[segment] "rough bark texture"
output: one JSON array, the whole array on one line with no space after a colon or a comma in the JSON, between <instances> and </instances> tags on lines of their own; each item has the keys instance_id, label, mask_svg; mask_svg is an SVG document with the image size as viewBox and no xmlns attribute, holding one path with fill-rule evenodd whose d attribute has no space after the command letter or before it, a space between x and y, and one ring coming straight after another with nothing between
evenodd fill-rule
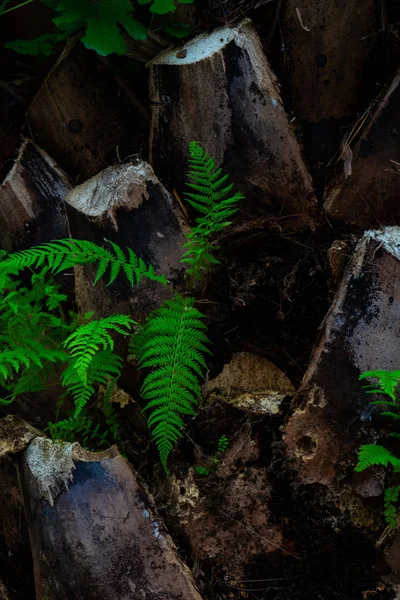
<instances>
[{"instance_id":1,"label":"rough bark texture","mask_svg":"<svg viewBox=\"0 0 400 600\"><path fill-rule=\"evenodd\" d=\"M253 213L289 217L288 222L297 226L311 226L314 199L311 179L302 158L300 149L283 108L277 81L268 64L259 39L251 22L247 20L236 27L226 27L193 39L178 51L174 49L163 53L151 63L150 82L150 96L153 111L150 143L152 164L159 177L182 192L184 179L182 165L187 164L188 143L193 139L199 142L223 167L246 195L246 200L242 202L242 212L246 219Z\"/></svg>"},{"instance_id":2,"label":"rough bark texture","mask_svg":"<svg viewBox=\"0 0 400 600\"><path fill-rule=\"evenodd\" d=\"M362 389L358 376L364 371L374 369L397 369L400 350L400 335L397 325L400 315L400 297L398 287L398 280L400 276L400 230L396 227L389 227L382 230L366 232L360 241L323 325L323 329L301 388L294 401L293 411L286 424L284 437L287 447L288 456L294 459L301 483L321 483L334 490L348 467L354 466L357 447L366 440L364 429L367 423L369 398ZM374 474L353 474L354 481L374 478Z\"/></svg>"},{"instance_id":3,"label":"rough bark texture","mask_svg":"<svg viewBox=\"0 0 400 600\"><path fill-rule=\"evenodd\" d=\"M302 0L287 0L283 16L283 24L287 48L290 58L289 79L294 112L297 117L315 123L322 119L339 118L355 114L360 106L364 105L368 85L371 81L371 55L374 49L376 38L372 34L376 34L378 18L378 9L376 0L354 0L350 3L346 0Z\"/></svg>"},{"instance_id":4,"label":"rough bark texture","mask_svg":"<svg viewBox=\"0 0 400 600\"><path fill-rule=\"evenodd\" d=\"M157 274L165 273L166 278L173 281L184 273L184 266L179 262L185 240L183 217L169 194L159 182L150 166L145 162L134 164L128 164L111 167L72 191L66 199L72 236L77 236L103 245L105 238L118 244L123 248L129 247L148 264L152 264ZM106 288L104 281L100 281L94 289L92 285L95 270L90 267L76 268L76 296L78 304L83 310L94 310L98 316L118 312L131 312L136 320L144 319L162 300L171 295L170 289L157 283L144 280L133 290L123 277L119 278L111 291Z\"/></svg>"},{"instance_id":5,"label":"rough bark texture","mask_svg":"<svg viewBox=\"0 0 400 600\"><path fill-rule=\"evenodd\" d=\"M134 151L143 119L129 102L129 96L122 94L95 54L86 51L80 44L70 51L64 52L57 62L33 100L28 112L28 125L35 141L55 158L60 165L70 176L85 180L116 161L120 155L124 157Z\"/></svg>"},{"instance_id":6,"label":"rough bark texture","mask_svg":"<svg viewBox=\"0 0 400 600\"><path fill-rule=\"evenodd\" d=\"M0 187L0 246L8 251L27 248L40 243L68 236L68 227L64 202L65 197L71 189L71 184L67 177L50 157L31 141L27 140L23 144L13 168L9 173Z\"/></svg>"},{"instance_id":7,"label":"rough bark texture","mask_svg":"<svg viewBox=\"0 0 400 600\"><path fill-rule=\"evenodd\" d=\"M391 83L379 99L378 108L368 116L367 125L353 152L352 173L347 179L343 171L328 187L325 194L324 209L330 219L339 220L351 225L362 228L372 227L376 228L382 225L398 224L400 220L400 206L398 200L398 193L400 178L399 156L400 144L398 132L399 122L398 107L400 99L400 71L398 71Z\"/></svg>"},{"instance_id":8,"label":"rough bark texture","mask_svg":"<svg viewBox=\"0 0 400 600\"><path fill-rule=\"evenodd\" d=\"M45 438L36 438L22 455L20 466L20 475L29 527L33 557L37 600L113 600L117 599L136 600L202 600L194 587L189 571L179 559L174 545L155 512L153 500L139 483L133 470L114 448L96 455L85 451L77 444L53 443Z\"/></svg>"}]
</instances>

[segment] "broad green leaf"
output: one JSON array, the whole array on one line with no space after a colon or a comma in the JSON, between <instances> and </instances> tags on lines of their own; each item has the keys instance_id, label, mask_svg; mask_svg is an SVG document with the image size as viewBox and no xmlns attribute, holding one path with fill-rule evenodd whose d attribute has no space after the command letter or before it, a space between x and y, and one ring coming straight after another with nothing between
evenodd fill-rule
<instances>
[{"instance_id":1,"label":"broad green leaf","mask_svg":"<svg viewBox=\"0 0 400 600\"><path fill-rule=\"evenodd\" d=\"M175 12L176 8L174 0L154 0L153 4L152 5L149 10L154 13L161 14L165 14L171 12Z\"/></svg>"},{"instance_id":2,"label":"broad green leaf","mask_svg":"<svg viewBox=\"0 0 400 600\"><path fill-rule=\"evenodd\" d=\"M82 41L87 48L95 50L98 54L105 56L113 53L124 54L126 50L126 44L121 35L119 26L124 27L128 34L135 39L145 40L147 34L145 27L133 18L133 9L129 0L61 0L57 6L57 10L61 15L53 19L54 23L59 27L63 27L67 24L78 22L87 29Z\"/></svg>"},{"instance_id":3,"label":"broad green leaf","mask_svg":"<svg viewBox=\"0 0 400 600\"><path fill-rule=\"evenodd\" d=\"M4 44L5 48L13 50L21 54L37 55L42 54L48 56L52 54L54 50L54 45L58 42L65 40L67 36L66 31L61 33L47 33L31 40L14 40Z\"/></svg>"}]
</instances>

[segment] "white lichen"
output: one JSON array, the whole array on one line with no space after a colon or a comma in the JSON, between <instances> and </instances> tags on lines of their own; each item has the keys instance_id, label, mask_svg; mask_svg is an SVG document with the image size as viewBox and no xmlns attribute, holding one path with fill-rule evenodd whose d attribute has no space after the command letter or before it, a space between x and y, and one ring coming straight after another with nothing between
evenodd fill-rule
<instances>
[{"instance_id":1,"label":"white lichen","mask_svg":"<svg viewBox=\"0 0 400 600\"><path fill-rule=\"evenodd\" d=\"M37 483L40 497L48 501L52 507L58 495L63 491L68 489L68 485L73 479L73 470L75 466L73 458L73 452L76 444L61 442L54 442L48 438L36 437L30 444L27 449L25 454L26 466L30 475L33 479Z\"/></svg>"},{"instance_id":2,"label":"white lichen","mask_svg":"<svg viewBox=\"0 0 400 600\"><path fill-rule=\"evenodd\" d=\"M377 230L370 230L365 232L364 237L367 239L375 240L377 242L383 247L385 251L391 254L400 261L400 227L396 226L386 226L381 229Z\"/></svg>"}]
</instances>

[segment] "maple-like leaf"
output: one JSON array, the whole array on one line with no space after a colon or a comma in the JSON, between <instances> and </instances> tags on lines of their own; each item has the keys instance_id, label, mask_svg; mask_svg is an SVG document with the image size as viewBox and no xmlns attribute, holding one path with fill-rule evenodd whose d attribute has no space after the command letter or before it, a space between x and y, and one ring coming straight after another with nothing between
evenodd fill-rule
<instances>
[{"instance_id":1,"label":"maple-like leaf","mask_svg":"<svg viewBox=\"0 0 400 600\"><path fill-rule=\"evenodd\" d=\"M129 0L61 0L54 6L61 15L52 20L58 27L63 28L72 23L79 23L87 29L82 41L87 48L95 50L98 54L105 56L113 53L124 54L126 50L126 44L121 35L119 26L123 27L132 38L145 40L147 33L144 26L133 18L133 9Z\"/></svg>"}]
</instances>

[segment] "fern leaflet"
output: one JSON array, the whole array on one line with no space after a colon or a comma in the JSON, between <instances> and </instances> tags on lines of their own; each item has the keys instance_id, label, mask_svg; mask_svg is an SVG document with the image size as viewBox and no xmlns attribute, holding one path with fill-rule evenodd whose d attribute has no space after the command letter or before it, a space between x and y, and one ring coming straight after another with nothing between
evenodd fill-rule
<instances>
[{"instance_id":1,"label":"fern leaflet","mask_svg":"<svg viewBox=\"0 0 400 600\"><path fill-rule=\"evenodd\" d=\"M135 323L132 319L125 315L117 314L98 320L92 321L86 324L80 326L64 341L63 345L71 354L73 360L73 364L79 378L85 383L87 382L88 371L93 358L99 350L101 346L103 350L109 349L113 349L114 345L110 332L115 331L122 335L128 335L131 325Z\"/></svg>"},{"instance_id":2,"label":"fern leaflet","mask_svg":"<svg viewBox=\"0 0 400 600\"><path fill-rule=\"evenodd\" d=\"M399 499L400 489L400 484L398 486L387 488L384 495L384 514L387 525L391 528L395 528L397 524L398 518L397 504Z\"/></svg>"},{"instance_id":3,"label":"fern leaflet","mask_svg":"<svg viewBox=\"0 0 400 600\"><path fill-rule=\"evenodd\" d=\"M204 377L206 366L204 355L209 352L207 345L209 341L205 333L204 315L194 307L195 299L185 298L177 294L172 299L164 301L163 305L150 314L140 334L142 345L138 352L141 367L153 369L145 378L141 391L142 398L148 402L145 410L151 411L148 423L157 446L162 464L167 473L167 459L175 444L180 437L184 424L182 417L186 415L194 415L200 392L199 380Z\"/></svg>"},{"instance_id":4,"label":"fern leaflet","mask_svg":"<svg viewBox=\"0 0 400 600\"><path fill-rule=\"evenodd\" d=\"M11 254L0 262L0 288L4 288L8 283L10 275L15 275L25 268L34 267L41 268L42 273L49 269L53 275L79 264L98 263L98 269L94 280L94 284L109 270L109 280L107 285L111 284L122 271L132 286L138 284L143 276L163 284L167 282L164 275L156 275L152 265L147 266L131 249L127 249L127 254L116 244L111 241L112 251L106 249L86 240L62 239Z\"/></svg>"},{"instance_id":5,"label":"fern leaflet","mask_svg":"<svg viewBox=\"0 0 400 600\"><path fill-rule=\"evenodd\" d=\"M390 464L396 469L400 467L400 460L396 457L388 450L382 446L370 444L360 446L358 454L358 463L354 471L360 472L374 465L382 465L386 467Z\"/></svg>"},{"instance_id":6,"label":"fern leaflet","mask_svg":"<svg viewBox=\"0 0 400 600\"><path fill-rule=\"evenodd\" d=\"M374 384L368 384L364 386L366 393L382 393L388 395L396 403L396 390L400 381L400 370L386 371L388 370L371 370L361 374L359 378L361 380L367 378L374 378L378 379L378 383Z\"/></svg>"},{"instance_id":7,"label":"fern leaflet","mask_svg":"<svg viewBox=\"0 0 400 600\"><path fill-rule=\"evenodd\" d=\"M221 231L230 224L230 219L238 211L238 202L245 197L239 191L232 194L233 184L227 184L228 175L222 175L222 170L216 168L214 157L210 156L194 141L189 144L189 177L191 182L186 185L192 190L184 195L186 199L202 216L196 218L196 225L187 236L187 243L183 246L186 250L182 256L181 261L190 264L186 272L198 278L204 270L208 268L211 264L220 262L213 255L213 251L219 248L210 237Z\"/></svg>"}]
</instances>

